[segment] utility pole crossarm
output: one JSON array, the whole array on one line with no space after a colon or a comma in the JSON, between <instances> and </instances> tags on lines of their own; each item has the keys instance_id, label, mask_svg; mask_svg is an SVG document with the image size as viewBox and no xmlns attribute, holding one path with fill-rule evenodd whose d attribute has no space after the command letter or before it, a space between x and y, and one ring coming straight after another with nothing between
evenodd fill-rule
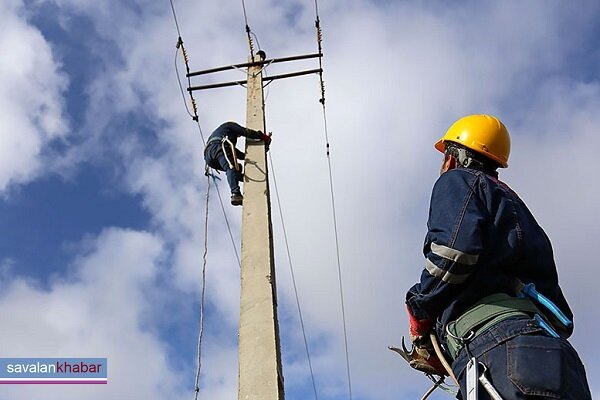
<instances>
[{"instance_id":1,"label":"utility pole crossarm","mask_svg":"<svg viewBox=\"0 0 600 400\"><path fill-rule=\"evenodd\" d=\"M220 72L234 69L247 68L249 73L252 68L255 71L261 72L264 67L275 63L279 63L316 58L320 58L324 55L321 53L309 54L270 59L252 60L246 63L237 64L219 67L193 72L186 74L188 78ZM187 87L187 92L225 87L248 84L248 80L237 80L194 86ZM312 74L318 74L322 73L322 68L313 69L289 73L267 77L261 79L266 82L271 82L275 80Z\"/></svg>"},{"instance_id":2,"label":"utility pole crossarm","mask_svg":"<svg viewBox=\"0 0 600 400\"><path fill-rule=\"evenodd\" d=\"M211 84L190 87L186 90L193 91L209 89L232 86L239 85L245 85L249 82L246 80L240 80L238 81L233 81L221 83ZM278 75L263 78L263 81L268 82L275 80L305 75L322 73L322 69L314 69L310 70L307 70Z\"/></svg>"},{"instance_id":3,"label":"utility pole crossarm","mask_svg":"<svg viewBox=\"0 0 600 400\"><path fill-rule=\"evenodd\" d=\"M324 55L321 53L315 53L313 54L309 54L297 56L293 56L263 60L238 64L231 65L187 73L185 77L191 77L224 71L232 69L237 69L250 67L257 66L268 65L276 63L286 62L299 60L315 58L320 58Z\"/></svg>"}]
</instances>

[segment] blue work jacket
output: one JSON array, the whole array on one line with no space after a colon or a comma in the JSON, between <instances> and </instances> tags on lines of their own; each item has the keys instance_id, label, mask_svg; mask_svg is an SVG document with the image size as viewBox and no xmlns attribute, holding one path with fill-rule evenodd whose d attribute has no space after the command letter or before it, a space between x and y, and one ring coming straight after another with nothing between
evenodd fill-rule
<instances>
[{"instance_id":1,"label":"blue work jacket","mask_svg":"<svg viewBox=\"0 0 600 400\"><path fill-rule=\"evenodd\" d=\"M516 294L516 278L524 283L534 283L538 291L550 299L572 320L572 313L558 284L558 277L550 241L525 204L506 184L498 180L496 173L460 167L443 173L435 183L432 193L429 212L428 229L423 249L425 264L419 283L415 284L407 293L406 300L414 316L420 319L437 319L439 328L443 329L481 298L496 293Z\"/></svg>"},{"instance_id":2,"label":"blue work jacket","mask_svg":"<svg viewBox=\"0 0 600 400\"><path fill-rule=\"evenodd\" d=\"M220 142L225 136L232 142L235 147L238 137L243 136L253 139L263 139L263 134L259 131L255 131L244 127L234 122L229 121L222 124L212 132L207 141L207 145L216 142Z\"/></svg>"}]
</instances>

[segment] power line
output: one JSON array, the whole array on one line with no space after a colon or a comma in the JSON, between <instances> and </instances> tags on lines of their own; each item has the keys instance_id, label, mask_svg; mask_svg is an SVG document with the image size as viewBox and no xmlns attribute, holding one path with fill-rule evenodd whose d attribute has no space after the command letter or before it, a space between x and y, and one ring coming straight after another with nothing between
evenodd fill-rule
<instances>
[{"instance_id":1,"label":"power line","mask_svg":"<svg viewBox=\"0 0 600 400\"><path fill-rule=\"evenodd\" d=\"M177 77L178 83L183 99L184 104L187 112L189 116L193 119L194 119L194 115L190 112L187 102L186 97L180 77L177 61L179 54L179 48L177 48L175 54L175 58L174 62L176 75ZM203 142L204 140L202 136Z\"/></svg>"},{"instance_id":2,"label":"power line","mask_svg":"<svg viewBox=\"0 0 600 400\"><path fill-rule=\"evenodd\" d=\"M319 56L319 73L321 93L321 99L318 101L322 104L322 109L326 147L331 198L336 255L339 287L341 308L343 327L345 355L348 385L349 399L352 400L352 392L351 375L349 357L346 319L343 290L343 283L340 256L335 200L330 152L330 146L325 101L325 89L323 77L322 58ZM316 16L315 23L317 37L318 51L321 55L323 53L322 46L322 41L323 37L321 28L318 4L318 0L315 0L315 12Z\"/></svg>"},{"instance_id":3,"label":"power line","mask_svg":"<svg viewBox=\"0 0 600 400\"><path fill-rule=\"evenodd\" d=\"M310 355L303 317L300 304L293 266L287 235L284 220L279 194L275 174L272 158L269 152L269 159L271 170L271 175L273 180L278 208L281 221L285 244L291 276L300 323L306 352L315 400L318 400L316 386Z\"/></svg>"},{"instance_id":4,"label":"power line","mask_svg":"<svg viewBox=\"0 0 600 400\"><path fill-rule=\"evenodd\" d=\"M230 237L238 265L241 269L241 264L239 255L237 250L237 246L234 238L224 205L216 180L217 179L213 174L212 177L217 191L219 200Z\"/></svg>"},{"instance_id":5,"label":"power line","mask_svg":"<svg viewBox=\"0 0 600 400\"><path fill-rule=\"evenodd\" d=\"M246 9L245 0L242 0L242 5L245 24L245 30L247 34L248 43L249 47L250 55L253 61L254 61L254 52L253 41L251 35L253 35L249 26L248 21L247 13Z\"/></svg>"},{"instance_id":6,"label":"power line","mask_svg":"<svg viewBox=\"0 0 600 400\"><path fill-rule=\"evenodd\" d=\"M215 176L211 174L206 174L207 178L206 200L205 207L204 240L204 248L202 270L202 283L200 303L200 323L197 344L197 366L194 385L194 400L198 400L202 360L202 341L204 329L204 313L206 278L206 270L208 247L208 224L210 189L210 180L212 176L219 200L237 261L240 268L241 266L236 244L231 229ZM184 60L187 73L190 72L188 56L184 46L173 0L169 0L178 36L174 64L178 84L184 103L187 113L196 123L203 145L204 147L206 143L199 119L195 100L191 91L189 93L191 101L193 113L189 109L180 76L177 61L179 51L180 49ZM188 75L188 87L192 86Z\"/></svg>"},{"instance_id":7,"label":"power line","mask_svg":"<svg viewBox=\"0 0 600 400\"><path fill-rule=\"evenodd\" d=\"M349 396L350 400L352 400L352 392L351 377L348 346L347 332L347 328L345 312L342 278L339 244L338 235L335 201L331 164L329 153L329 143L327 143L328 155L329 183L330 182L331 199L333 218L336 253L336 255L340 295L340 299L343 325L344 341L346 364L348 384ZM326 117L325 120L325 127L326 125Z\"/></svg>"},{"instance_id":8,"label":"power line","mask_svg":"<svg viewBox=\"0 0 600 400\"><path fill-rule=\"evenodd\" d=\"M177 77L178 83L184 102L185 107L188 114L196 123L203 145L204 147L206 143L199 119L199 118L195 101L191 91L189 91L193 109L193 115L190 111L188 107L179 72L177 64L177 55L176 53L175 62L175 72ZM218 186L214 174L213 178L224 217L229 233L238 264L241 265L235 241L232 233L231 228ZM185 49L181 36L179 36L176 47L178 52L180 48L181 50L188 74L190 70L189 65L189 58ZM180 32L177 20L176 12L173 4L173 0L170 0L171 7L176 26L178 33ZM188 76L188 88L190 85L190 79Z\"/></svg>"},{"instance_id":9,"label":"power line","mask_svg":"<svg viewBox=\"0 0 600 400\"><path fill-rule=\"evenodd\" d=\"M190 111L185 100L186 99L177 66L177 55L176 53L175 62L175 70L177 77L179 86L184 102L185 107L187 112L192 118L196 123L204 147L206 144L203 132L195 106L195 102L192 97L194 109L194 116ZM223 213L232 243L238 264L241 265L240 260L238 253L236 244L232 233L230 224L223 204L222 197L219 190L216 180L215 176L213 174L213 180L215 180L215 185Z\"/></svg>"},{"instance_id":10,"label":"power line","mask_svg":"<svg viewBox=\"0 0 600 400\"><path fill-rule=\"evenodd\" d=\"M197 343L197 369L195 379L194 390L195 394L193 400L197 400L199 392L199 382L201 370L202 352L202 342L204 327L204 307L205 299L206 277L206 268L208 248L208 226L209 208L210 186L210 177L207 176L207 186L205 208L204 239L204 247L202 271L202 285L200 303L200 320L199 333Z\"/></svg>"},{"instance_id":11,"label":"power line","mask_svg":"<svg viewBox=\"0 0 600 400\"><path fill-rule=\"evenodd\" d=\"M242 4L244 17L246 27L248 27L248 21L246 9L245 0L242 0Z\"/></svg>"},{"instance_id":12,"label":"power line","mask_svg":"<svg viewBox=\"0 0 600 400\"><path fill-rule=\"evenodd\" d=\"M181 37L181 34L177 18L173 2L173 0L170 0L170 2L171 8L175 23L177 31L179 37Z\"/></svg>"}]
</instances>

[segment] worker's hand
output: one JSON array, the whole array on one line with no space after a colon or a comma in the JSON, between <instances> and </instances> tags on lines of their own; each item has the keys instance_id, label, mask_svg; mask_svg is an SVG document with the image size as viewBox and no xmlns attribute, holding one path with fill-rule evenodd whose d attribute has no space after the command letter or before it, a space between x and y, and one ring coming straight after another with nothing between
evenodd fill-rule
<instances>
[{"instance_id":1,"label":"worker's hand","mask_svg":"<svg viewBox=\"0 0 600 400\"><path fill-rule=\"evenodd\" d=\"M431 341L430 334L433 329L434 324L434 320L430 319L417 319L407 304L407 312L409 316L409 337L413 347L411 351L411 359L409 362L412 367L427 373L436 374L442 376L447 376L448 374L436 354Z\"/></svg>"},{"instance_id":2,"label":"worker's hand","mask_svg":"<svg viewBox=\"0 0 600 400\"><path fill-rule=\"evenodd\" d=\"M271 141L271 137L272 133L270 132L267 134L262 133L262 140L264 141L265 145L265 151L268 152L269 150L270 145Z\"/></svg>"},{"instance_id":3,"label":"worker's hand","mask_svg":"<svg viewBox=\"0 0 600 400\"><path fill-rule=\"evenodd\" d=\"M262 139L267 147L269 146L271 142L271 138L272 134L270 131L268 134L262 134Z\"/></svg>"}]
</instances>

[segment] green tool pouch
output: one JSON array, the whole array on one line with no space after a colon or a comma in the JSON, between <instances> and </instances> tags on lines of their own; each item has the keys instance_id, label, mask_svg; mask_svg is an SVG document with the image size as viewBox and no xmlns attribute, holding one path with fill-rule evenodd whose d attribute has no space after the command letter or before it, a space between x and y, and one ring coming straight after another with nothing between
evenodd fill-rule
<instances>
[{"instance_id":1,"label":"green tool pouch","mask_svg":"<svg viewBox=\"0 0 600 400\"><path fill-rule=\"evenodd\" d=\"M514 317L530 317L536 314L540 314L539 310L529 298L516 298L504 293L498 293L485 297L476 303L464 313L455 321L448 324L446 328L447 332L446 339L451 356L454 360L462 347L461 338L469 338L470 341L477 336L503 320Z\"/></svg>"}]
</instances>

